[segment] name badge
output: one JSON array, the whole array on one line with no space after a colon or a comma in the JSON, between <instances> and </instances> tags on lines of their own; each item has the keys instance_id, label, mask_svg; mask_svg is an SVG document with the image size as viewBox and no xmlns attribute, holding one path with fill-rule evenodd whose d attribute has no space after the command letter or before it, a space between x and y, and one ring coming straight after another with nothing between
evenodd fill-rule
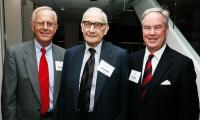
<instances>
[{"instance_id":1,"label":"name badge","mask_svg":"<svg viewBox=\"0 0 200 120\"><path fill-rule=\"evenodd\" d=\"M140 78L141 72L135 70L131 70L130 77L129 75L129 80L134 82L137 83L138 83Z\"/></svg>"},{"instance_id":2,"label":"name badge","mask_svg":"<svg viewBox=\"0 0 200 120\"><path fill-rule=\"evenodd\" d=\"M56 70L58 71L62 71L63 63L63 61L55 61Z\"/></svg>"},{"instance_id":3,"label":"name badge","mask_svg":"<svg viewBox=\"0 0 200 120\"><path fill-rule=\"evenodd\" d=\"M109 77L111 76L115 68L116 67L114 67L105 61L103 60L101 60L99 66L98 64L97 70Z\"/></svg>"}]
</instances>

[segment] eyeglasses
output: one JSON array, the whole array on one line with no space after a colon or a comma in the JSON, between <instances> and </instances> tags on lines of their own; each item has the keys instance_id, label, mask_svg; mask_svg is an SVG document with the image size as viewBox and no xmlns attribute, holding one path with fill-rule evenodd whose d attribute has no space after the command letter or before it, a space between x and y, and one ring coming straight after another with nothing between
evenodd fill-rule
<instances>
[{"instance_id":1,"label":"eyeglasses","mask_svg":"<svg viewBox=\"0 0 200 120\"><path fill-rule=\"evenodd\" d=\"M34 22L35 25L39 27L44 27L45 25L46 24L48 28L51 28L55 27L56 24L55 23L42 21L43 22Z\"/></svg>"},{"instance_id":2,"label":"eyeglasses","mask_svg":"<svg viewBox=\"0 0 200 120\"><path fill-rule=\"evenodd\" d=\"M93 23L89 21L82 21L83 24L85 28L90 28L93 24L93 27L96 29L100 29L104 24L105 26L105 23L95 22Z\"/></svg>"}]
</instances>

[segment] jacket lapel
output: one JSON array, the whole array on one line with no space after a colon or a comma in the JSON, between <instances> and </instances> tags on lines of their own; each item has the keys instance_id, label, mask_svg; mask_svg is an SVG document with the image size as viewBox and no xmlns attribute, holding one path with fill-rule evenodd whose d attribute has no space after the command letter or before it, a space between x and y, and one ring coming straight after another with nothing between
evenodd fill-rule
<instances>
[{"instance_id":1,"label":"jacket lapel","mask_svg":"<svg viewBox=\"0 0 200 120\"><path fill-rule=\"evenodd\" d=\"M135 56L134 61L131 62L135 62L134 63L132 67L134 68L132 69L138 71L142 73L143 62L145 51L145 49L142 49L142 50L139 54ZM139 94L136 94L136 95L138 99L138 101L140 101L141 93L141 83L142 75L141 73L139 80L137 84L138 84L136 88L136 91L138 92L135 92Z\"/></svg>"},{"instance_id":2,"label":"jacket lapel","mask_svg":"<svg viewBox=\"0 0 200 120\"><path fill-rule=\"evenodd\" d=\"M138 55L140 56L136 56L138 57L134 59L137 60L137 63L133 64L136 65L132 67L135 67L136 66L138 71L140 71L142 73L143 64L145 52L145 50L144 48L141 52L143 53ZM138 84L141 84L142 75L141 73L140 78Z\"/></svg>"},{"instance_id":3,"label":"jacket lapel","mask_svg":"<svg viewBox=\"0 0 200 120\"><path fill-rule=\"evenodd\" d=\"M72 71L74 71L73 74L72 78L74 79L73 84L73 91L74 99L75 111L78 111L78 104L79 88L79 80L81 68L83 60L85 49L85 44L83 45L81 45L79 49L80 50L77 50L74 54L73 52L73 57L71 58L76 58L75 60L73 59L73 60L76 65L72 65Z\"/></svg>"},{"instance_id":4,"label":"jacket lapel","mask_svg":"<svg viewBox=\"0 0 200 120\"><path fill-rule=\"evenodd\" d=\"M55 61L59 61L63 62L63 54L62 53L58 53L60 52L56 50L58 49L56 49L54 44L52 44L52 52L53 58L54 72L54 86L53 90L54 88L53 97L53 103L55 106L55 102L56 103L59 91L61 78L60 75L61 77L61 71L57 71L56 68L56 66Z\"/></svg>"},{"instance_id":5,"label":"jacket lapel","mask_svg":"<svg viewBox=\"0 0 200 120\"><path fill-rule=\"evenodd\" d=\"M102 44L100 59L99 63L101 60L103 60L112 65L113 52L108 43L104 42ZM101 92L103 89L103 87L106 81L107 77L107 76L100 72L98 72L97 77L96 88L95 95L94 108L100 96Z\"/></svg>"},{"instance_id":6,"label":"jacket lapel","mask_svg":"<svg viewBox=\"0 0 200 120\"><path fill-rule=\"evenodd\" d=\"M151 81L150 82L147 87L147 92L144 97L143 100L144 100L143 102L148 98L156 87L157 86L159 86L161 84L162 76L166 75L167 71L169 67L172 62L170 48L167 46L161 57L161 58L157 66Z\"/></svg>"},{"instance_id":7,"label":"jacket lapel","mask_svg":"<svg viewBox=\"0 0 200 120\"><path fill-rule=\"evenodd\" d=\"M34 43L32 40L24 49L25 54L24 58L25 64L27 71L28 74L31 82L32 84L37 97L38 97L39 101L40 99L40 94L39 90L40 90L39 86L38 75L38 70L37 63L36 54L35 50Z\"/></svg>"}]
</instances>

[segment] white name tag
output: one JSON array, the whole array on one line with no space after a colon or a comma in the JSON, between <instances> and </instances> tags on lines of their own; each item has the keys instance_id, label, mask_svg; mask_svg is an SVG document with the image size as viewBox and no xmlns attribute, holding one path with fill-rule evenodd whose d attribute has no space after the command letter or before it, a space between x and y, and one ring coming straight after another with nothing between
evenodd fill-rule
<instances>
[{"instance_id":1,"label":"white name tag","mask_svg":"<svg viewBox=\"0 0 200 120\"><path fill-rule=\"evenodd\" d=\"M141 72L135 70L131 70L130 77L129 75L129 80L134 82L137 83L139 82L139 77L140 79Z\"/></svg>"},{"instance_id":2,"label":"white name tag","mask_svg":"<svg viewBox=\"0 0 200 120\"><path fill-rule=\"evenodd\" d=\"M107 76L110 77L112 74L115 68L116 67L114 67L105 61L103 60L101 60L99 66L98 64L97 70L101 72Z\"/></svg>"},{"instance_id":3,"label":"white name tag","mask_svg":"<svg viewBox=\"0 0 200 120\"><path fill-rule=\"evenodd\" d=\"M63 61L55 61L56 70L58 71L62 71L63 63Z\"/></svg>"}]
</instances>

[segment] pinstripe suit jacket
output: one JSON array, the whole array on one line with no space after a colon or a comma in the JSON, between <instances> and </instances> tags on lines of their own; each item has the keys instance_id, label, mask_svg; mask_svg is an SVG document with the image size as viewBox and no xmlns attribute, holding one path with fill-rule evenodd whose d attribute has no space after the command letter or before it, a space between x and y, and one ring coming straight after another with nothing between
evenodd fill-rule
<instances>
[{"instance_id":1,"label":"pinstripe suit jacket","mask_svg":"<svg viewBox=\"0 0 200 120\"><path fill-rule=\"evenodd\" d=\"M128 118L131 120L197 120L199 115L199 103L196 82L196 74L194 70L194 66L192 60L185 56L173 50L167 46L163 53L151 80L147 87L147 92L141 101L140 97L141 85L139 81L139 83L135 83L131 81L128 82L128 105ZM137 71L142 72L142 68L145 51L145 48L139 51L130 55L129 58L129 64L130 68ZM169 80L170 85L162 85L162 82Z\"/></svg>"}]
</instances>

